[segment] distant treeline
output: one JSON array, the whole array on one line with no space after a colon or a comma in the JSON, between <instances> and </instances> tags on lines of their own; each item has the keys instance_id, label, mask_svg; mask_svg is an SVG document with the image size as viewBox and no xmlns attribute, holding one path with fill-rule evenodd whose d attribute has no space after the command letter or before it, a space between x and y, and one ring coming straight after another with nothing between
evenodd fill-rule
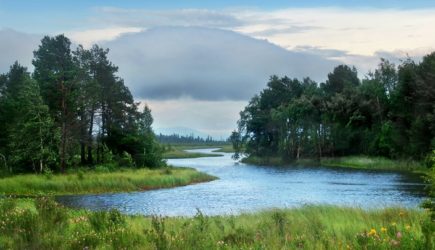
<instances>
[{"instance_id":1,"label":"distant treeline","mask_svg":"<svg viewBox=\"0 0 435 250\"><path fill-rule=\"evenodd\" d=\"M259 94L254 96L240 114L237 131L232 132L231 140L236 148L243 148L248 155L263 157L274 156L282 157L285 161L306 157L342 156L360 154L400 158L424 159L435 147L435 52L424 57L420 64L408 59L397 66L382 58L376 70L367 74L364 79L358 79L356 68L343 65L337 66L328 76L326 81L320 84L308 78L301 80L284 77L272 76L265 89Z\"/></svg>"},{"instance_id":2,"label":"distant treeline","mask_svg":"<svg viewBox=\"0 0 435 250\"><path fill-rule=\"evenodd\" d=\"M190 135L183 135L175 134L175 133L171 135L165 135L161 134L157 135L157 139L160 143L165 144L199 144L197 145L203 144L207 145L214 144L223 144L227 143L227 140L216 140L209 136L205 138L197 136L196 137L192 134Z\"/></svg>"},{"instance_id":3,"label":"distant treeline","mask_svg":"<svg viewBox=\"0 0 435 250\"><path fill-rule=\"evenodd\" d=\"M157 142L151 128L153 120L150 109L146 106L141 112L138 108L139 104L134 102L133 97L121 78L117 76L118 68L109 61L107 56L109 51L96 45L89 49L79 46L72 52L70 40L63 35L53 37L44 37L35 52L33 60L34 72L30 73L27 69L16 62L10 68L9 72L0 75L0 167L4 166L9 172L32 171L42 172L47 169L51 169L64 171L68 167L80 165L92 165L104 163L117 163L121 165L128 165L154 167L162 164L160 147Z\"/></svg>"}]
</instances>

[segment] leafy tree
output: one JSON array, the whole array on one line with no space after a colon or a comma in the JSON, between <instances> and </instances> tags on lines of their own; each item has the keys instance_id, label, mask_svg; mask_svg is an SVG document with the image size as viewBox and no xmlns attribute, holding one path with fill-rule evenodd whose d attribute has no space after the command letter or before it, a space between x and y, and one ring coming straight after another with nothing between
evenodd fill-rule
<instances>
[{"instance_id":1,"label":"leafy tree","mask_svg":"<svg viewBox=\"0 0 435 250\"><path fill-rule=\"evenodd\" d=\"M71 43L69 39L63 35L59 35L55 37L50 37L46 36L42 39L38 49L34 53L34 58L32 62L35 68L34 73L34 78L39 84L44 102L48 105L50 112L61 131L61 135L59 148L60 164L61 172L65 169L68 157L71 157L71 152L73 148L74 138L74 131L77 115L77 100L76 96L77 92L77 86L75 77L76 69L73 61L70 47Z\"/></svg>"},{"instance_id":2,"label":"leafy tree","mask_svg":"<svg viewBox=\"0 0 435 250\"><path fill-rule=\"evenodd\" d=\"M240 133L236 131L233 131L229 139L232 144L234 151L234 153L232 157L234 160L238 160L240 157L241 152L242 148L242 143Z\"/></svg>"},{"instance_id":3,"label":"leafy tree","mask_svg":"<svg viewBox=\"0 0 435 250\"><path fill-rule=\"evenodd\" d=\"M23 166L25 169L31 167L34 171L42 173L45 167L49 164L53 165L56 160L56 155L54 146L58 139L58 131L54 128L54 123L50 116L48 108L43 102L39 92L38 86L32 79L27 79L26 85L22 87L15 98L15 101L20 104L17 110L20 114L9 134L9 144L11 151L11 162L16 166Z\"/></svg>"},{"instance_id":4,"label":"leafy tree","mask_svg":"<svg viewBox=\"0 0 435 250\"><path fill-rule=\"evenodd\" d=\"M53 150L53 146L56 139L56 131L52 120L49 114L47 106L43 103L38 86L27 71L27 69L16 62L11 67L9 72L3 76L4 82L4 88L0 103L3 111L1 117L6 121L3 126L4 135L0 136L4 143L3 150L8 157L10 164L16 171L31 170L42 172L46 165L52 163L56 160L56 155Z\"/></svg>"}]
</instances>

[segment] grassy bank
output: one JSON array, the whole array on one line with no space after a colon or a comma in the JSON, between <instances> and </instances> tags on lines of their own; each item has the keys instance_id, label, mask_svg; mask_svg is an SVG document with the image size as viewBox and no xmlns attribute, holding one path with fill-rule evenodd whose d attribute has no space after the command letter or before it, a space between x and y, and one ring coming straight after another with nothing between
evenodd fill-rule
<instances>
[{"instance_id":1,"label":"grassy bank","mask_svg":"<svg viewBox=\"0 0 435 250\"><path fill-rule=\"evenodd\" d=\"M421 171L424 172L428 169L420 163L416 161L408 160L393 160L381 157L357 156L345 156L347 157L326 158L322 158L321 164L325 166L330 166L351 168L366 169L388 170L405 171L412 171L417 172Z\"/></svg>"},{"instance_id":2,"label":"grassy bank","mask_svg":"<svg viewBox=\"0 0 435 250\"><path fill-rule=\"evenodd\" d=\"M408 171L421 173L425 173L429 170L420 163L416 161L407 160L393 160L381 157L359 156L354 156L322 158L320 161L315 159L301 159L296 161L288 162L279 157L261 157L249 156L241 161L245 163L259 165L279 165L279 166L292 164L297 165L323 166L334 167L352 168L357 169L380 170L403 171Z\"/></svg>"},{"instance_id":3,"label":"grassy bank","mask_svg":"<svg viewBox=\"0 0 435 250\"><path fill-rule=\"evenodd\" d=\"M232 146L233 145L226 144L222 145L174 145L170 147L168 151L166 151L163 155L164 158L169 159L196 158L205 157L214 157L223 156L220 154L216 154L220 152L227 153L229 153L234 152ZM186 152L186 150L199 149L207 149L209 148L219 148L213 151L214 153L210 153Z\"/></svg>"},{"instance_id":4,"label":"grassy bank","mask_svg":"<svg viewBox=\"0 0 435 250\"><path fill-rule=\"evenodd\" d=\"M235 216L222 216L208 217L199 213L193 218L176 217L172 218L133 216L125 216L116 211L102 212L91 212L83 210L71 210L60 206L49 199L43 198L18 202L12 199L0 200L0 248L13 249L212 249L431 249L429 244L433 236L427 229L428 212L420 210L409 210L398 208L381 209L368 211L357 208L345 208L330 206L305 206L297 209L273 210Z\"/></svg>"},{"instance_id":5,"label":"grassy bank","mask_svg":"<svg viewBox=\"0 0 435 250\"><path fill-rule=\"evenodd\" d=\"M166 152L163 154L163 158L168 159L178 159L191 158L210 157L217 157L222 156L222 155L214 153L215 154L192 152L188 152L184 150L186 149L180 149L175 147L170 150Z\"/></svg>"},{"instance_id":6,"label":"grassy bank","mask_svg":"<svg viewBox=\"0 0 435 250\"><path fill-rule=\"evenodd\" d=\"M221 145L173 145L163 154L164 158L169 159L193 158L208 157L214 157L223 156L220 154L216 154L219 153L230 153L234 152L232 145L228 144L225 144ZM212 152L215 154L186 152L185 150L200 149L207 149L210 148L218 148Z\"/></svg>"},{"instance_id":7,"label":"grassy bank","mask_svg":"<svg viewBox=\"0 0 435 250\"><path fill-rule=\"evenodd\" d=\"M96 170L80 171L73 173L50 175L52 174L39 175L33 174L17 175L0 179L0 194L7 195L50 195L73 194L101 193L116 192L124 192L163 188L166 188L213 180L215 177L202 173L190 168L164 168L162 169L123 169L112 171L105 170L99 171Z\"/></svg>"},{"instance_id":8,"label":"grassy bank","mask_svg":"<svg viewBox=\"0 0 435 250\"><path fill-rule=\"evenodd\" d=\"M219 146L219 149L212 152L217 152L230 153L234 153L234 150L232 145L229 144L225 145Z\"/></svg>"}]
</instances>

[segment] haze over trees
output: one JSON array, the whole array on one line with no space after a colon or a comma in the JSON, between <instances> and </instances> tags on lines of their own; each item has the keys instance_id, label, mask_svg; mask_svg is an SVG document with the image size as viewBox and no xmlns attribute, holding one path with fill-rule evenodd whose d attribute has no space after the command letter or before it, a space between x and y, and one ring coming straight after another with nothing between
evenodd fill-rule
<instances>
[{"instance_id":1,"label":"haze over trees","mask_svg":"<svg viewBox=\"0 0 435 250\"><path fill-rule=\"evenodd\" d=\"M279 157L289 161L301 158L318 158L328 156L339 156L361 154L394 158L410 158L421 160L428 156L435 145L435 52L423 57L422 63L416 63L408 59L397 66L386 60L382 59L376 70L367 74L363 80L358 78L356 69L345 65L338 66L329 74L325 82L319 84L308 78L301 80L284 77L272 76L263 91L252 98L240 115L237 131L233 132L231 140L239 150L243 148L247 155L261 157Z\"/></svg>"},{"instance_id":2,"label":"haze over trees","mask_svg":"<svg viewBox=\"0 0 435 250\"><path fill-rule=\"evenodd\" d=\"M42 172L47 168L63 171L69 167L81 165L92 165L110 162L125 163L139 167L157 167L162 165L161 150L156 141L151 125L153 121L150 110L146 105L142 112L138 110L139 103L135 103L132 95L122 79L117 76L118 68L107 59L109 51L96 45L89 49L79 46L72 51L70 40L62 34L55 37L44 37L39 46L34 52L33 64L35 68L32 74L17 62L12 65L7 73L0 75L0 153L5 161L0 163L13 172L31 171Z\"/></svg>"},{"instance_id":3,"label":"haze over trees","mask_svg":"<svg viewBox=\"0 0 435 250\"><path fill-rule=\"evenodd\" d=\"M190 144L197 145L201 144L206 145L211 144L215 145L216 144L225 144L226 142L227 141L220 140L216 140L210 136L208 136L205 138L198 136L194 136L193 134L189 135L182 135L174 133L175 134L168 135L160 134L156 136L158 141L163 144Z\"/></svg>"}]
</instances>

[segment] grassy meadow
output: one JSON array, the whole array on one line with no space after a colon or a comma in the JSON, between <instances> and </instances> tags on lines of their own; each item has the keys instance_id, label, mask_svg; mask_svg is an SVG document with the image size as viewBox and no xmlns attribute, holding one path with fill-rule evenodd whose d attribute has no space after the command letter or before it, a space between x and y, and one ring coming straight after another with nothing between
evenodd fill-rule
<instances>
[{"instance_id":1,"label":"grassy meadow","mask_svg":"<svg viewBox=\"0 0 435 250\"><path fill-rule=\"evenodd\" d=\"M393 208L366 210L355 208L328 206L307 206L291 209L269 210L232 216L206 216L199 212L192 218L181 217L137 216L124 215L115 210L98 212L92 212L85 210L72 210L64 207L47 198L36 199L0 199L0 248L5 249L431 249L433 242L433 234L430 230L429 213L425 210Z\"/></svg>"},{"instance_id":2,"label":"grassy meadow","mask_svg":"<svg viewBox=\"0 0 435 250\"><path fill-rule=\"evenodd\" d=\"M32 195L30 196L49 195L84 194L95 193L103 193L124 192L145 190L163 188L167 188L214 180L215 177L197 171L191 168L169 168L171 167L156 169L116 169L112 171L106 168L97 168L94 170L80 170L74 171L64 174L27 174L17 175L0 179L0 194L5 195Z\"/></svg>"}]
</instances>

